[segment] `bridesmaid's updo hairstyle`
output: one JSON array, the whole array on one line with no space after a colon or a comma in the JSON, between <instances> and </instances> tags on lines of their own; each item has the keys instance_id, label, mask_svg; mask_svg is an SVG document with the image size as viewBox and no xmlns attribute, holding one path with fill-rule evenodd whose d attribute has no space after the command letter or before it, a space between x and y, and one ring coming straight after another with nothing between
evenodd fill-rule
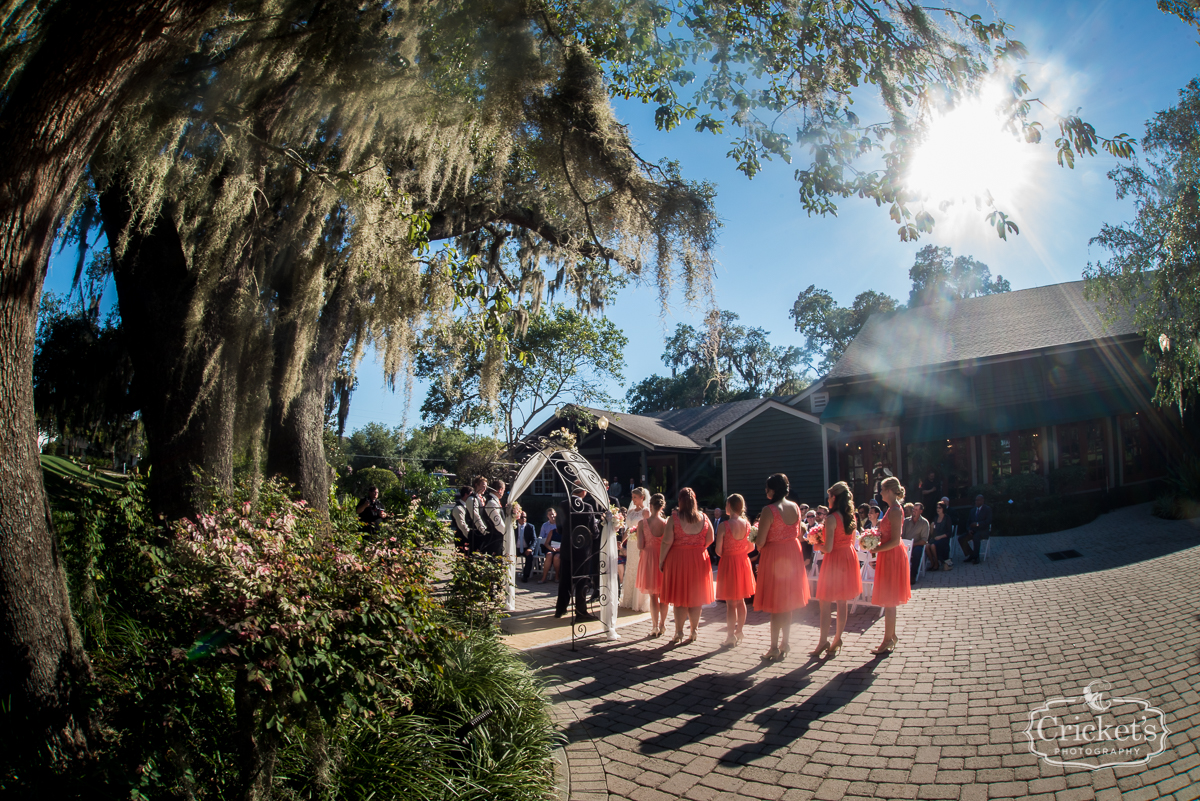
<instances>
[{"instance_id":1,"label":"bridesmaid's updo hairstyle","mask_svg":"<svg viewBox=\"0 0 1200 801\"><path fill-rule=\"evenodd\" d=\"M689 523L696 523L700 521L702 516L698 510L696 497L694 491L689 487L685 487L678 493L678 508L681 519Z\"/></svg>"},{"instance_id":2,"label":"bridesmaid's updo hairstyle","mask_svg":"<svg viewBox=\"0 0 1200 801\"><path fill-rule=\"evenodd\" d=\"M650 497L649 504L651 511L656 513L660 512L664 509L666 504L665 497L662 493L655 493Z\"/></svg>"},{"instance_id":3,"label":"bridesmaid's updo hairstyle","mask_svg":"<svg viewBox=\"0 0 1200 801\"><path fill-rule=\"evenodd\" d=\"M852 491L847 483L843 481L839 481L828 490L828 495L833 497L833 505L830 512L841 515L844 529L847 534L853 534L857 528L854 512L854 507Z\"/></svg>"},{"instance_id":4,"label":"bridesmaid's updo hairstyle","mask_svg":"<svg viewBox=\"0 0 1200 801\"><path fill-rule=\"evenodd\" d=\"M880 486L881 490L889 490L894 493L897 501L903 502L906 492L898 477L891 476L884 479Z\"/></svg>"},{"instance_id":5,"label":"bridesmaid's updo hairstyle","mask_svg":"<svg viewBox=\"0 0 1200 801\"><path fill-rule=\"evenodd\" d=\"M745 517L745 502L743 496L735 493L730 495L727 500L727 505L732 511L733 516L738 517Z\"/></svg>"},{"instance_id":6,"label":"bridesmaid's updo hairstyle","mask_svg":"<svg viewBox=\"0 0 1200 801\"><path fill-rule=\"evenodd\" d=\"M787 498L789 492L790 486L788 478L785 474L777 473L768 477L765 488L773 491L772 503L777 503Z\"/></svg>"}]
</instances>

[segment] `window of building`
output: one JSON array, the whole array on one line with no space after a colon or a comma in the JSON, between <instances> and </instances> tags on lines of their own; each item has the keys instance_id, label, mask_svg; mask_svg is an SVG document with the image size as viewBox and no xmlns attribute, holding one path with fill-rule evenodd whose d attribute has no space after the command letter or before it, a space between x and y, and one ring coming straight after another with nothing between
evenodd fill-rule
<instances>
[{"instance_id":1,"label":"window of building","mask_svg":"<svg viewBox=\"0 0 1200 801\"><path fill-rule=\"evenodd\" d=\"M1107 483L1107 426L1104 419L1057 427L1059 467L1068 467L1082 465L1085 469L1084 489L1094 489L1104 487Z\"/></svg>"},{"instance_id":2,"label":"window of building","mask_svg":"<svg viewBox=\"0 0 1200 801\"><path fill-rule=\"evenodd\" d=\"M534 495L555 495L561 492L560 484L556 471L550 464L546 464L533 482L532 491Z\"/></svg>"},{"instance_id":3,"label":"window of building","mask_svg":"<svg viewBox=\"0 0 1200 801\"><path fill-rule=\"evenodd\" d=\"M1118 418L1120 437L1123 483L1131 483L1160 477L1166 473L1162 452L1148 430L1149 419L1145 414L1135 413Z\"/></svg>"},{"instance_id":4,"label":"window of building","mask_svg":"<svg viewBox=\"0 0 1200 801\"><path fill-rule=\"evenodd\" d=\"M992 434L987 437L988 482L993 484L1016 474L1035 473L1040 474L1044 472L1043 446L1044 438L1038 429Z\"/></svg>"}]
</instances>

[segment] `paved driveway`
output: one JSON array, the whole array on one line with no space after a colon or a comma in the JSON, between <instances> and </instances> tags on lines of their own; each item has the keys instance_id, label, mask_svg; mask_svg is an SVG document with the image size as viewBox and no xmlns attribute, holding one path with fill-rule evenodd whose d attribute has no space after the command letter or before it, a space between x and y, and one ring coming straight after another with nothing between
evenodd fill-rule
<instances>
[{"instance_id":1,"label":"paved driveway","mask_svg":"<svg viewBox=\"0 0 1200 801\"><path fill-rule=\"evenodd\" d=\"M882 619L870 609L850 615L844 651L832 661L806 660L817 639L815 604L797 613L792 632L793 653L782 663L762 663L769 636L766 614L751 612L744 645L724 651L724 605L706 607L699 642L670 648L663 639L647 640L648 622L625 627L618 643L597 638L528 652L551 684L555 713L567 732L571 800L758 799L922 798L939 799L1034 798L1200 798L1200 693L1200 532L1188 523L1158 521L1141 505L1106 515L1088 526L1056 534L995 540L988 562L927 576L899 615L900 647L887 659L868 654L882 640ZM1024 733L1031 709L1056 696L1079 696L1084 684L1107 679L1115 696L1136 696L1165 711L1170 731L1167 751L1146 765L1092 770L1048 765L1031 753ZM1082 557L1052 562L1044 553L1075 549Z\"/></svg>"}]
</instances>

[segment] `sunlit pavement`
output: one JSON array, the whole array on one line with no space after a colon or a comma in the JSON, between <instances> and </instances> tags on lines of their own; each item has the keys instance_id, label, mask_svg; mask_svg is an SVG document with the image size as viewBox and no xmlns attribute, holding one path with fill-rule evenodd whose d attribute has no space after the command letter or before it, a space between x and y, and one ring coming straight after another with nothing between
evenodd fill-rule
<instances>
[{"instance_id":1,"label":"sunlit pavement","mask_svg":"<svg viewBox=\"0 0 1200 801\"><path fill-rule=\"evenodd\" d=\"M790 654L778 664L759 661L768 644L767 615L751 612L743 645L724 651L724 604L706 607L698 643L671 647L666 638L647 639L648 621L626 626L616 643L597 637L526 652L551 685L555 716L568 735L567 766L572 801L600 799L834 799L858 797L952 799L1018 798L1073 799L1200 797L1200 759L1195 744L1200 728L1200 609L1200 533L1193 524L1157 520L1142 505L1105 515L1088 526L1052 535L995 539L987 562L929 575L915 588L912 602L900 609L898 650L884 659L868 653L882 641L882 621L874 609L850 615L843 651L831 661L806 659L817 640L815 603L796 615ZM1055 696L1079 696L1083 686L1099 678L1110 682L1113 695L1141 697L1167 714L1168 750L1145 765L1090 770L1046 764L1031 752L1025 733L1031 710ZM1075 548L1082 557L1054 562L1043 554Z\"/></svg>"}]
</instances>

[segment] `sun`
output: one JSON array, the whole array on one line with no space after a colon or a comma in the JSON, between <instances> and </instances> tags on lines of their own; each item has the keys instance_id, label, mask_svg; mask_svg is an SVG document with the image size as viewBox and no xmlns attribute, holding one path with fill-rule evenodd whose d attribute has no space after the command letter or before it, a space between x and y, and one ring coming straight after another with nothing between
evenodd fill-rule
<instances>
[{"instance_id":1,"label":"sun","mask_svg":"<svg viewBox=\"0 0 1200 801\"><path fill-rule=\"evenodd\" d=\"M974 97L965 100L946 113L935 113L928 127L926 137L912 158L905 182L908 189L927 202L939 204L992 199L997 206L1011 207L1020 204L1023 193L1030 181L1036 149L1005 129L1000 107L1002 95L999 87L990 86Z\"/></svg>"}]
</instances>

